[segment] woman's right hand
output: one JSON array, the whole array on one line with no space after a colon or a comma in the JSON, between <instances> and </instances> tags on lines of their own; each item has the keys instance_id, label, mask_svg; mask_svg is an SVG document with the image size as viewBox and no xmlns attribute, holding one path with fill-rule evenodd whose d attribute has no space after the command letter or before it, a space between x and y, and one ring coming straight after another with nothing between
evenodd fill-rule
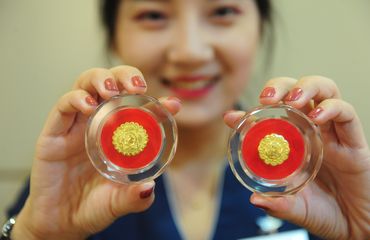
<instances>
[{"instance_id":1,"label":"woman's right hand","mask_svg":"<svg viewBox=\"0 0 370 240\"><path fill-rule=\"evenodd\" d=\"M146 85L141 72L130 66L120 66L112 69L92 69L83 73L76 82L72 90L61 98L51 111L37 143L35 156L32 168L31 177L30 193L25 205L19 214L12 235L12 239L84 239L89 235L102 230L111 224L117 218L129 213L143 211L151 205L154 199L152 192L155 184L153 181L137 185L126 185L115 183L104 178L96 171L89 160L85 150L84 141L84 133L88 117L95 109L99 101L107 99L123 91L129 93L145 93ZM160 102L173 114L177 113L181 106L180 101L175 98L161 98Z\"/></svg>"}]
</instances>

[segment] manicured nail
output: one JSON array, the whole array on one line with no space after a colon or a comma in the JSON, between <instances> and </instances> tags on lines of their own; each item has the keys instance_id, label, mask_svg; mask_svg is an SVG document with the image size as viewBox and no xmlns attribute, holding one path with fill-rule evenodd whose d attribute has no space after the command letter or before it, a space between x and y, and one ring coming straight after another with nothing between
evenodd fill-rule
<instances>
[{"instance_id":1,"label":"manicured nail","mask_svg":"<svg viewBox=\"0 0 370 240\"><path fill-rule=\"evenodd\" d=\"M118 88L115 82L112 78L109 78L104 81L105 88L109 91L118 91Z\"/></svg>"},{"instance_id":2,"label":"manicured nail","mask_svg":"<svg viewBox=\"0 0 370 240\"><path fill-rule=\"evenodd\" d=\"M323 111L323 108L319 107L314 109L308 114L308 118L309 117L313 119L317 118Z\"/></svg>"},{"instance_id":3,"label":"manicured nail","mask_svg":"<svg viewBox=\"0 0 370 240\"><path fill-rule=\"evenodd\" d=\"M292 90L285 99L287 101L295 101L299 99L302 95L303 94L303 90L300 88L296 88L292 89Z\"/></svg>"},{"instance_id":4,"label":"manicured nail","mask_svg":"<svg viewBox=\"0 0 370 240\"><path fill-rule=\"evenodd\" d=\"M267 207L255 204L254 206L261 209L265 211L268 211L270 209Z\"/></svg>"},{"instance_id":5,"label":"manicured nail","mask_svg":"<svg viewBox=\"0 0 370 240\"><path fill-rule=\"evenodd\" d=\"M134 87L138 87L145 88L146 86L145 82L144 81L141 77L137 75L138 76L133 76L131 79L132 83Z\"/></svg>"},{"instance_id":6,"label":"manicured nail","mask_svg":"<svg viewBox=\"0 0 370 240\"><path fill-rule=\"evenodd\" d=\"M98 104L98 102L91 96L87 96L85 99L86 103L91 106L97 106Z\"/></svg>"},{"instance_id":7,"label":"manicured nail","mask_svg":"<svg viewBox=\"0 0 370 240\"><path fill-rule=\"evenodd\" d=\"M169 95L168 100L172 100L177 102L181 104L181 100L179 98L172 96L170 96Z\"/></svg>"},{"instance_id":8,"label":"manicured nail","mask_svg":"<svg viewBox=\"0 0 370 240\"><path fill-rule=\"evenodd\" d=\"M140 197L141 199L145 199L151 196L153 192L154 188L154 187L150 188L150 189L140 192Z\"/></svg>"},{"instance_id":9,"label":"manicured nail","mask_svg":"<svg viewBox=\"0 0 370 240\"><path fill-rule=\"evenodd\" d=\"M260 95L260 98L269 98L274 97L275 93L276 93L275 88L271 87L268 87L264 88Z\"/></svg>"}]
</instances>

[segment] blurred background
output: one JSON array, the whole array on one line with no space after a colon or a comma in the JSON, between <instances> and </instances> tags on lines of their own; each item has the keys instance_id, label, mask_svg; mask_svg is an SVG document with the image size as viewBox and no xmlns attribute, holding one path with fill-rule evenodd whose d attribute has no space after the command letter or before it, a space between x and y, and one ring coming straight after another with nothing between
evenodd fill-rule
<instances>
[{"instance_id":1,"label":"blurred background","mask_svg":"<svg viewBox=\"0 0 370 240\"><path fill-rule=\"evenodd\" d=\"M0 7L0 135L0 222L5 221L4 210L12 202L29 173L32 162L35 142L40 132L48 113L59 97L69 90L80 73L92 67L109 67L104 44L104 38L98 17L98 0L61 1L39 0L0 0ZM275 0L276 13L274 54L266 53L272 63L266 68L258 66L252 84L260 90L265 81L272 77L287 76L298 78L307 75L322 75L334 79L341 89L343 98L354 105L363 122L367 139L370 140L370 93L370 14L370 1L366 0L299 0ZM247 106L257 105L258 91L246 93Z\"/></svg>"}]
</instances>

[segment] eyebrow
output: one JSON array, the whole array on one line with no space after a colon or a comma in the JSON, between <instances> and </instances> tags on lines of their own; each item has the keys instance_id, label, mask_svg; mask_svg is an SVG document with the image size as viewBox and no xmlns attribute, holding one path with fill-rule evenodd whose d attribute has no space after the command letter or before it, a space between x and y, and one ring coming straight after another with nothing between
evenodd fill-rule
<instances>
[{"instance_id":1,"label":"eyebrow","mask_svg":"<svg viewBox=\"0 0 370 240\"><path fill-rule=\"evenodd\" d=\"M168 2L171 0L135 0L133 1L140 2L146 2L144 1L149 2Z\"/></svg>"},{"instance_id":2,"label":"eyebrow","mask_svg":"<svg viewBox=\"0 0 370 240\"><path fill-rule=\"evenodd\" d=\"M133 1L140 2L170 2L174 0L135 0ZM206 1L213 2L222 1L220 0L208 0Z\"/></svg>"}]
</instances>

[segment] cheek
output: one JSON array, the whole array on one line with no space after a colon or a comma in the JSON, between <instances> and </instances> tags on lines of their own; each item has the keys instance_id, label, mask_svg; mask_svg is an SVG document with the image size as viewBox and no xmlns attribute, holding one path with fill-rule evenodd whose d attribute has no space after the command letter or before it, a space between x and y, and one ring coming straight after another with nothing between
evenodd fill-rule
<instances>
[{"instance_id":1,"label":"cheek","mask_svg":"<svg viewBox=\"0 0 370 240\"><path fill-rule=\"evenodd\" d=\"M159 80L161 76L160 74L162 69L165 58L166 42L162 35L150 34L139 33L134 30L132 31L125 31L125 36L120 37L119 47L117 53L119 57L123 64L132 66L138 68L143 74L147 83L148 87L147 94L157 98L164 95L168 95L168 93L164 91L164 89ZM153 44L154 41L157 44Z\"/></svg>"},{"instance_id":2,"label":"cheek","mask_svg":"<svg viewBox=\"0 0 370 240\"><path fill-rule=\"evenodd\" d=\"M232 44L226 44L223 51L224 55L223 59L224 61L225 71L227 75L227 79L225 88L230 96L232 94L235 100L239 98L247 84L249 80L255 57L258 46L258 37L257 36L253 37L238 38L234 39Z\"/></svg>"},{"instance_id":3,"label":"cheek","mask_svg":"<svg viewBox=\"0 0 370 240\"><path fill-rule=\"evenodd\" d=\"M138 30L132 29L128 26L128 28L123 32L118 34L117 41L117 52L118 56L123 63L127 65L133 66L139 69L146 77L150 78L157 73L160 68L162 60L164 56L165 42L162 35L158 34L147 34L139 32Z\"/></svg>"}]
</instances>

